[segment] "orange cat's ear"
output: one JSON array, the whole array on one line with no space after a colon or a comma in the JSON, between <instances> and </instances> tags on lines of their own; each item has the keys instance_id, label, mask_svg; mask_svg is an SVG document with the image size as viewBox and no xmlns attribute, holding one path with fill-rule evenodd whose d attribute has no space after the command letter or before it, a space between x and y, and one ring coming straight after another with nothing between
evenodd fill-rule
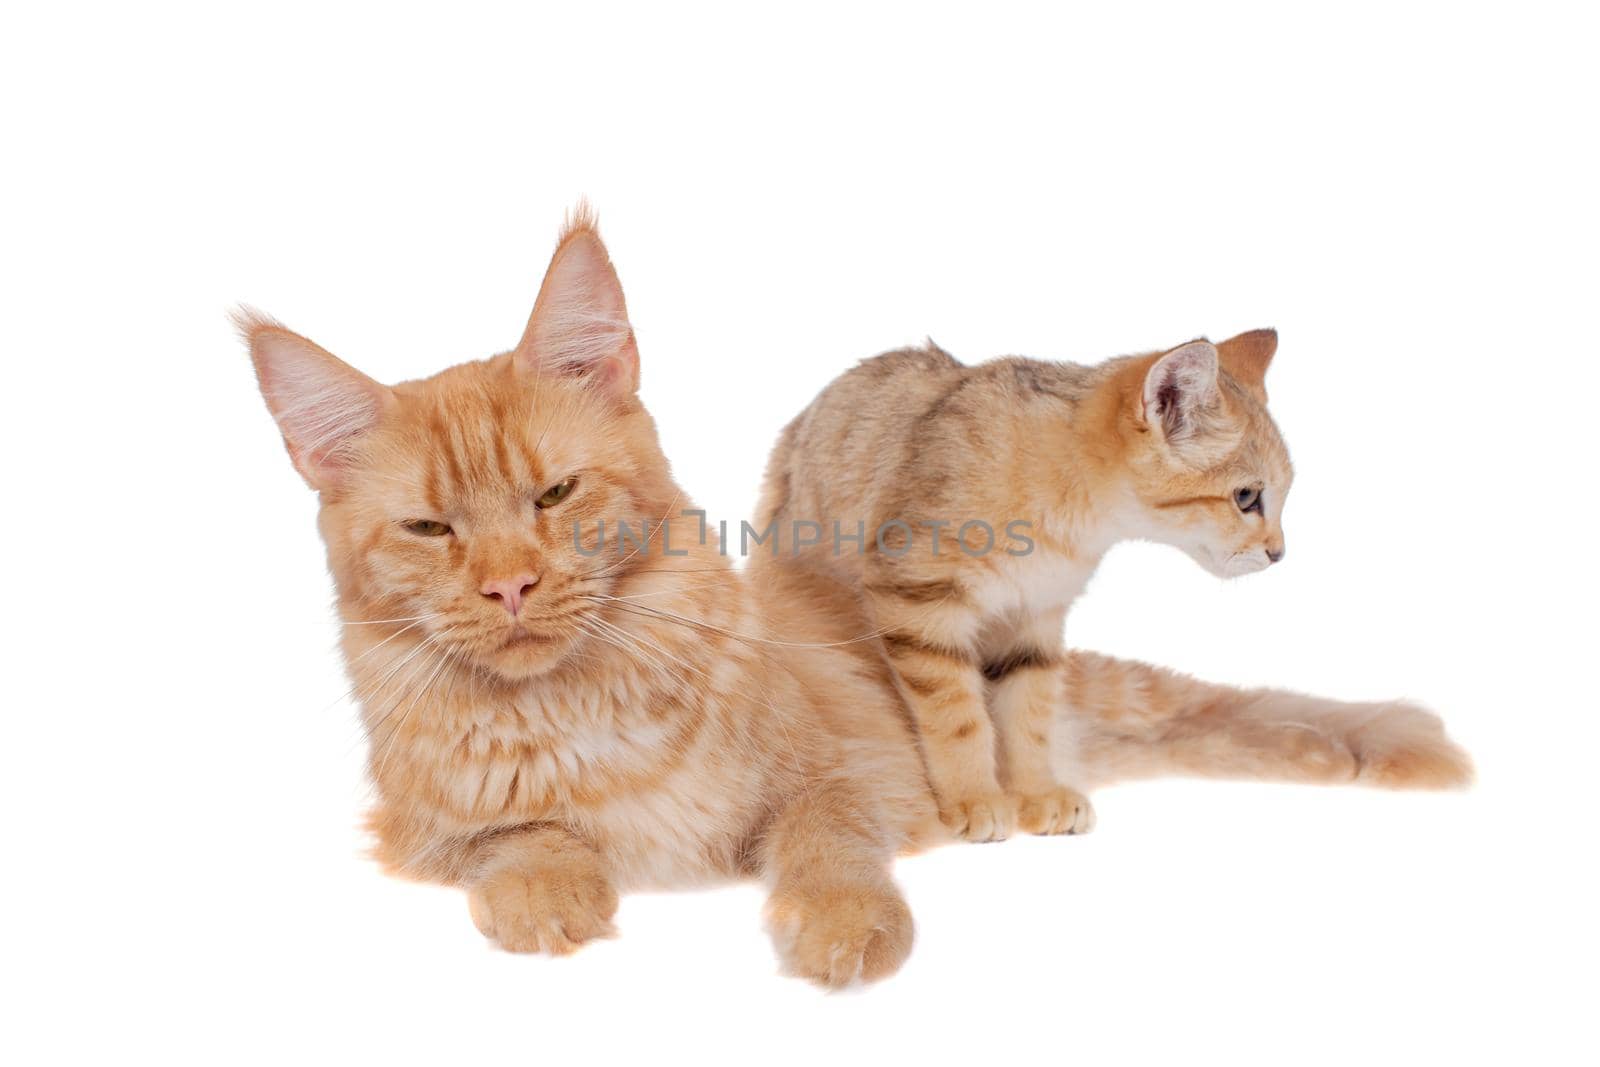
<instances>
[{"instance_id":1,"label":"orange cat's ear","mask_svg":"<svg viewBox=\"0 0 1600 1067\"><path fill-rule=\"evenodd\" d=\"M351 447L395 401L392 392L307 339L255 311L240 308L232 318L248 346L263 397L279 427L295 467L313 488L321 490L337 486L347 465Z\"/></svg>"},{"instance_id":2,"label":"orange cat's ear","mask_svg":"<svg viewBox=\"0 0 1600 1067\"><path fill-rule=\"evenodd\" d=\"M1157 359L1147 371L1142 391L1140 415L1145 424L1159 430L1167 441L1175 443L1190 437L1196 430L1198 413L1212 406L1218 398L1218 350L1207 341L1198 340L1176 348Z\"/></svg>"},{"instance_id":3,"label":"orange cat's ear","mask_svg":"<svg viewBox=\"0 0 1600 1067\"><path fill-rule=\"evenodd\" d=\"M519 365L536 373L579 376L620 394L636 393L639 382L639 358L620 283L599 235L595 219L585 204L580 206L564 228L524 334L514 354Z\"/></svg>"},{"instance_id":4,"label":"orange cat's ear","mask_svg":"<svg viewBox=\"0 0 1600 1067\"><path fill-rule=\"evenodd\" d=\"M1264 377L1277 348L1277 333L1275 329L1259 329L1243 333L1220 343L1217 348L1221 366L1237 381L1248 389L1260 402L1265 403L1267 399L1264 383Z\"/></svg>"}]
</instances>

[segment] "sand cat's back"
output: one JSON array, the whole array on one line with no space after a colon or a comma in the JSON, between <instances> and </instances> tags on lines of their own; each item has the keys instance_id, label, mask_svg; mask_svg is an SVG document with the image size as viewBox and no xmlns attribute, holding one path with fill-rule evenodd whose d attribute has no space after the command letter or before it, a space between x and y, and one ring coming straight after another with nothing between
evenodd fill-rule
<instances>
[{"instance_id":1,"label":"sand cat's back","mask_svg":"<svg viewBox=\"0 0 1600 1067\"><path fill-rule=\"evenodd\" d=\"M793 521L823 523L828 537L836 519L847 534L863 521L870 533L883 517L878 512L906 463L915 461L918 423L970 370L947 353L932 345L889 352L866 360L834 381L786 428L772 457L760 518L764 522L777 517L786 536Z\"/></svg>"}]
</instances>

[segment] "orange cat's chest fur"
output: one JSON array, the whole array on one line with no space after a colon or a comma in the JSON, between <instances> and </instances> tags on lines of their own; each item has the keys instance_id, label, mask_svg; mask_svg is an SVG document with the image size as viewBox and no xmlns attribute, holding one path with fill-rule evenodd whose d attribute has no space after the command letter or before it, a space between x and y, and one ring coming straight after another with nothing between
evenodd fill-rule
<instances>
[{"instance_id":1,"label":"orange cat's chest fur","mask_svg":"<svg viewBox=\"0 0 1600 1067\"><path fill-rule=\"evenodd\" d=\"M391 818L427 828L429 835L478 832L485 826L554 822L579 827L609 859L623 884L664 886L703 880L707 866L733 874L741 841L737 828L752 826L760 816L760 799L772 776L757 744L749 754L728 752L729 718L739 712L720 692L707 692L641 658L618 655L610 658L605 685L568 685L552 681L490 691L467 682L434 703L427 716L405 716L405 705L368 704L373 746L372 768ZM761 689L760 679L742 677L750 665L735 655L713 670L735 688ZM686 674L697 677L704 667L680 656Z\"/></svg>"}]
</instances>

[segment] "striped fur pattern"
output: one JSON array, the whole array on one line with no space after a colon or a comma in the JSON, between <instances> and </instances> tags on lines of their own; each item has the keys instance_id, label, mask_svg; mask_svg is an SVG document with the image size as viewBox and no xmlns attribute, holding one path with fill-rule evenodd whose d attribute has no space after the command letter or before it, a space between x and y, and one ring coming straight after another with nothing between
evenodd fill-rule
<instances>
[{"instance_id":1,"label":"striped fur pattern","mask_svg":"<svg viewBox=\"0 0 1600 1067\"><path fill-rule=\"evenodd\" d=\"M784 968L831 988L887 976L911 950L913 922L889 869L895 855L948 840L896 680L849 581L802 568L735 570L693 521L676 518L693 504L672 479L651 418L637 399L638 359L619 284L591 217L581 211L564 232L523 339L513 351L413 382L384 387L263 315L239 316L263 392L297 467L320 496L320 522L343 624L342 649L369 739L368 768L378 798L369 818L378 858L395 874L464 888L473 921L492 942L509 951L565 953L610 931L620 892L757 876L770 888L766 919ZM1106 737L1079 751L1139 773L1137 752L1158 744L1163 702L1185 709L1183 722L1218 724L1233 714L1220 698L1197 711L1185 685L1105 684ZM988 684L1062 672L1041 639L1038 653L990 658ZM596 523L622 518L651 535L620 550L597 536ZM906 583L908 602L937 605L948 590ZM1105 668L1098 660L1074 683L1070 657L1062 685L1093 686ZM1274 756L1263 754L1260 771L1283 770ZM1363 743L1360 760L1381 756L1382 747Z\"/></svg>"},{"instance_id":2,"label":"striped fur pattern","mask_svg":"<svg viewBox=\"0 0 1600 1067\"><path fill-rule=\"evenodd\" d=\"M523 340L514 351L388 388L276 323L248 312L239 317L266 398L299 470L321 495L320 521L344 626L342 647L369 737L369 771L378 799L370 820L379 859L399 875L465 887L475 924L503 949L562 953L609 931L619 892L756 875L770 884L769 922L785 967L831 987L894 971L911 948L912 920L889 871L894 855L943 837L910 732L877 655L827 606L828 591L754 585L681 512L694 504L672 479L651 418L636 398L637 358L620 287L590 216L580 213L565 230ZM516 576L517 604L489 592ZM618 519L642 535L618 549ZM785 616L810 601L809 622L791 626Z\"/></svg>"},{"instance_id":3,"label":"striped fur pattern","mask_svg":"<svg viewBox=\"0 0 1600 1067\"><path fill-rule=\"evenodd\" d=\"M1092 724L1071 721L1083 694L1083 663L1110 670L1104 660L1069 660L1062 646L1065 615L1108 549L1122 539L1148 539L1176 545L1212 572L1227 577L1263 568L1285 552L1280 515L1293 477L1286 450L1266 407L1264 375L1277 344L1275 332L1263 329L1215 345L1203 340L1089 367L1011 357L968 367L931 344L869 359L830 384L785 430L772 456L757 522L786 530L808 520L889 533L858 552L798 542L757 558L758 567L819 573L860 590L862 610L911 713L943 821L955 835L973 840L1003 839L1018 826L1032 833L1080 833L1093 827L1093 808L1082 790L1100 767L1073 746ZM1010 529L1021 520L1028 538L1001 549L984 532ZM1180 758L1181 739L1173 739L1168 765L1193 770L1206 760ZM1162 710L1182 706L1181 684L1163 683ZM1293 753L1261 751L1264 774L1290 773L1272 761ZM1204 742L1224 748L1241 734L1220 730ZM1220 724L1215 714L1193 722Z\"/></svg>"},{"instance_id":4,"label":"striped fur pattern","mask_svg":"<svg viewBox=\"0 0 1600 1067\"><path fill-rule=\"evenodd\" d=\"M1113 782L1177 774L1199 777L1261 779L1320 784L1352 783L1385 788L1451 789L1469 783L1473 767L1465 752L1449 739L1438 716L1405 702L1338 702L1277 689L1241 689L1204 682L1173 671L1083 651L1073 651L1064 670L1068 715L1062 729L1073 733L1072 744L1063 746L1060 763L1068 776L1091 787Z\"/></svg>"}]
</instances>

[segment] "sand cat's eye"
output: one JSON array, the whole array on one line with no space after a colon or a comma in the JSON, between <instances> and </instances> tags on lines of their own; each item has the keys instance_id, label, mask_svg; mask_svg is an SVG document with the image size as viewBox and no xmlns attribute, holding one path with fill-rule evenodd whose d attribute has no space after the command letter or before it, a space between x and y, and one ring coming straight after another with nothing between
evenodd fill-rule
<instances>
[{"instance_id":1,"label":"sand cat's eye","mask_svg":"<svg viewBox=\"0 0 1600 1067\"><path fill-rule=\"evenodd\" d=\"M451 527L444 523L433 520L411 520L402 524L408 531L419 536L432 537L442 536L451 533Z\"/></svg>"},{"instance_id":2,"label":"sand cat's eye","mask_svg":"<svg viewBox=\"0 0 1600 1067\"><path fill-rule=\"evenodd\" d=\"M558 505L570 495L575 486L577 481L576 477L571 477L548 489L536 502L536 506L541 509L547 509Z\"/></svg>"},{"instance_id":3,"label":"sand cat's eye","mask_svg":"<svg viewBox=\"0 0 1600 1067\"><path fill-rule=\"evenodd\" d=\"M1250 487L1234 490L1234 500L1241 513L1262 512L1262 496L1260 488Z\"/></svg>"}]
</instances>

